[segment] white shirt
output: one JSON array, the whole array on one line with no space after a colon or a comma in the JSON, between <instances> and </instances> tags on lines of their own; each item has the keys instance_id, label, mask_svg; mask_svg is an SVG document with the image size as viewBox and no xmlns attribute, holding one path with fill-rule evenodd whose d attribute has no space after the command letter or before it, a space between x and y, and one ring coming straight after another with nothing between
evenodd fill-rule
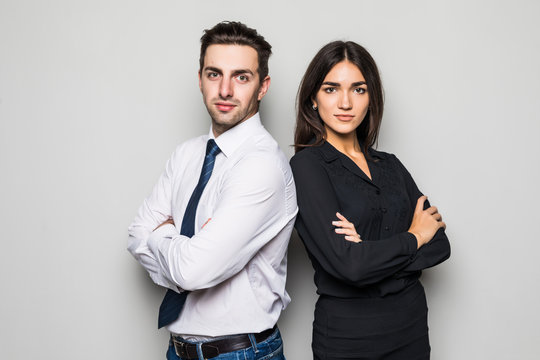
<instances>
[{"instance_id":1,"label":"white shirt","mask_svg":"<svg viewBox=\"0 0 540 360\"><path fill-rule=\"evenodd\" d=\"M286 276L287 248L297 211L295 187L290 165L275 141L262 125L258 114L220 135L215 140L221 151L216 157L213 172L202 194L197 208L194 236L190 238L179 234L185 209L199 178L208 139L213 137L213 133L189 140L177 147L149 197L145 199L129 229L128 249L147 271L156 284L178 291L191 290L179 319L167 327L169 331L188 337L201 338L262 331L275 325L281 312L291 300L285 289ZM171 216L176 225L165 225L153 230Z\"/></svg>"}]
</instances>

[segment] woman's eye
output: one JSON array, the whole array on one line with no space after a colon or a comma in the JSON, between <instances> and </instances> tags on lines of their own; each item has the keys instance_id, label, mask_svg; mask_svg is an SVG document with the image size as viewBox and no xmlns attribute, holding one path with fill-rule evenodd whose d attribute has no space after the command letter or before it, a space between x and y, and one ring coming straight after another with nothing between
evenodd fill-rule
<instances>
[{"instance_id":1,"label":"woman's eye","mask_svg":"<svg viewBox=\"0 0 540 360\"><path fill-rule=\"evenodd\" d=\"M328 87L324 89L324 92L329 93L334 93L336 90L336 88L332 87Z\"/></svg>"},{"instance_id":2,"label":"woman's eye","mask_svg":"<svg viewBox=\"0 0 540 360\"><path fill-rule=\"evenodd\" d=\"M361 88L356 88L354 91L359 94L363 94L366 93L367 90L364 88L359 87Z\"/></svg>"}]
</instances>

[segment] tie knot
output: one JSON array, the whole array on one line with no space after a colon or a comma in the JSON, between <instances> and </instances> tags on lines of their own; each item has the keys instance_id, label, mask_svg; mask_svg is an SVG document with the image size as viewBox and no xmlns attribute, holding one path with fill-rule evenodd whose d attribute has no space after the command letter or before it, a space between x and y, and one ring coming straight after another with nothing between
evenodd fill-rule
<instances>
[{"instance_id":1,"label":"tie knot","mask_svg":"<svg viewBox=\"0 0 540 360\"><path fill-rule=\"evenodd\" d=\"M220 151L220 150L217 144L214 139L209 139L207 143L206 154L206 156L210 155L211 157L215 157Z\"/></svg>"}]
</instances>

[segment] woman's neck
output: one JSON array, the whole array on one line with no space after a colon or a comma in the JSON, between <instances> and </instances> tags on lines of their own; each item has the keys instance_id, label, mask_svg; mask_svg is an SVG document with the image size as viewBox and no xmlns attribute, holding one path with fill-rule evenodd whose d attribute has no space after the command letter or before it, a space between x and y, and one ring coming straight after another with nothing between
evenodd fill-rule
<instances>
[{"instance_id":1,"label":"woman's neck","mask_svg":"<svg viewBox=\"0 0 540 360\"><path fill-rule=\"evenodd\" d=\"M326 140L335 148L339 151L345 154L353 157L359 153L362 153L362 151L355 132L348 134L338 134L330 132L327 132Z\"/></svg>"},{"instance_id":2,"label":"woman's neck","mask_svg":"<svg viewBox=\"0 0 540 360\"><path fill-rule=\"evenodd\" d=\"M329 142L332 146L352 160L364 173L371 181L372 179L371 170L370 172L369 166L360 146L358 139L355 131L351 134L339 134L332 132L327 131L326 141Z\"/></svg>"}]
</instances>

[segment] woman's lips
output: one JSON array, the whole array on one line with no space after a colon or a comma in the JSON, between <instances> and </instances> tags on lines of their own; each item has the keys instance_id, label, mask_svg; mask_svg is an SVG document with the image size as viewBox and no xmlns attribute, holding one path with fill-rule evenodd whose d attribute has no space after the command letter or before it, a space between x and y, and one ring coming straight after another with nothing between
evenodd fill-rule
<instances>
[{"instance_id":1,"label":"woman's lips","mask_svg":"<svg viewBox=\"0 0 540 360\"><path fill-rule=\"evenodd\" d=\"M354 117L354 115L342 114L338 114L334 115L338 120L345 121L351 121Z\"/></svg>"}]
</instances>

